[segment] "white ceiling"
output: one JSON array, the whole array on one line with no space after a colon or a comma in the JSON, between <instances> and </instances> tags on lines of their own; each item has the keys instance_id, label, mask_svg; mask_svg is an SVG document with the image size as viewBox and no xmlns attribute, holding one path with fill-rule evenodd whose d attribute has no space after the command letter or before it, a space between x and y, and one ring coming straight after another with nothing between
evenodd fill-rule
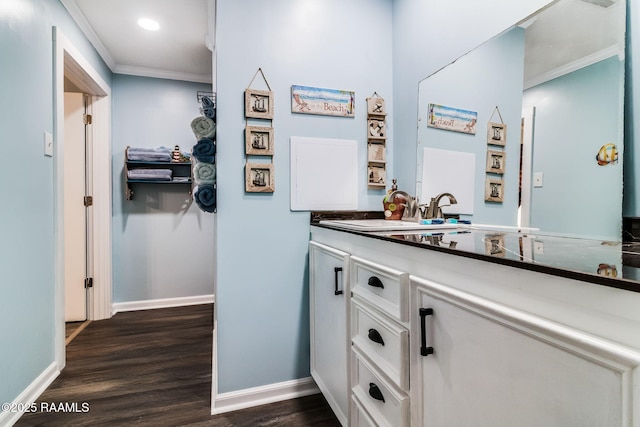
<instances>
[{"instance_id":1,"label":"white ceiling","mask_svg":"<svg viewBox=\"0 0 640 427\"><path fill-rule=\"evenodd\" d=\"M625 1L612 0L563 0L555 3L522 25L526 27L525 38L525 87L544 81L615 55L624 58Z\"/></svg>"},{"instance_id":2,"label":"white ceiling","mask_svg":"<svg viewBox=\"0 0 640 427\"><path fill-rule=\"evenodd\" d=\"M210 83L212 79L212 54L208 47L213 45L213 29L207 26L214 21L215 0L61 0L64 5L114 73L129 74ZM624 54L624 35L610 28L624 28L624 1L610 0L563 0L553 5L528 22L523 24L526 28L526 72L525 81L535 82L538 77L564 67L566 63L594 55L611 55L611 49L616 47ZM152 18L160 23L160 30L155 32L144 30L137 25L137 20L143 17ZM595 5L605 1L608 7Z\"/></svg>"},{"instance_id":3,"label":"white ceiling","mask_svg":"<svg viewBox=\"0 0 640 427\"><path fill-rule=\"evenodd\" d=\"M213 15L213 0L61 0L64 5L113 72L117 73L209 83L212 81L212 53L207 46L213 46L213 31L208 28L209 23L214 21L208 18ZM137 20L144 17L153 19L159 22L161 30L153 32L142 29L137 24Z\"/></svg>"}]
</instances>

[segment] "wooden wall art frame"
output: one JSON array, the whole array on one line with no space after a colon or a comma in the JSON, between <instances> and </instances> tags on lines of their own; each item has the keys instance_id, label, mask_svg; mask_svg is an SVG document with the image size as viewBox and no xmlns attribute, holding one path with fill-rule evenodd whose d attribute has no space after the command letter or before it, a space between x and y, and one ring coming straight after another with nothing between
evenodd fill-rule
<instances>
[{"instance_id":1,"label":"wooden wall art frame","mask_svg":"<svg viewBox=\"0 0 640 427\"><path fill-rule=\"evenodd\" d=\"M247 88L245 91L245 118L269 119L273 119L274 109L273 91L257 90Z\"/></svg>"},{"instance_id":2,"label":"wooden wall art frame","mask_svg":"<svg viewBox=\"0 0 640 427\"><path fill-rule=\"evenodd\" d=\"M374 92L372 96L366 99L367 109L367 159L368 163L367 168L367 179L368 187L374 189L384 189L387 183L386 168L386 146L387 134L385 104L384 99Z\"/></svg>"},{"instance_id":3,"label":"wooden wall art frame","mask_svg":"<svg viewBox=\"0 0 640 427\"><path fill-rule=\"evenodd\" d=\"M386 163L386 146L383 142L368 141L368 162L382 163Z\"/></svg>"},{"instance_id":4,"label":"wooden wall art frame","mask_svg":"<svg viewBox=\"0 0 640 427\"><path fill-rule=\"evenodd\" d=\"M386 122L384 116L379 118L369 118L367 123L368 125L368 139L386 139Z\"/></svg>"},{"instance_id":5,"label":"wooden wall art frame","mask_svg":"<svg viewBox=\"0 0 640 427\"><path fill-rule=\"evenodd\" d=\"M504 198L504 180L498 179L486 178L485 183L485 201L490 202L495 202L502 203Z\"/></svg>"},{"instance_id":6,"label":"wooden wall art frame","mask_svg":"<svg viewBox=\"0 0 640 427\"><path fill-rule=\"evenodd\" d=\"M384 164L379 165L371 165L371 163L368 167L368 184L377 186L381 185L382 186L386 185L386 169Z\"/></svg>"},{"instance_id":7,"label":"wooden wall art frame","mask_svg":"<svg viewBox=\"0 0 640 427\"><path fill-rule=\"evenodd\" d=\"M375 97L367 98L367 115L386 115L385 106L385 102L383 98L377 96Z\"/></svg>"},{"instance_id":8,"label":"wooden wall art frame","mask_svg":"<svg viewBox=\"0 0 640 427\"><path fill-rule=\"evenodd\" d=\"M504 123L490 122L488 123L487 138L487 144L492 145L505 146L506 144L507 125Z\"/></svg>"},{"instance_id":9,"label":"wooden wall art frame","mask_svg":"<svg viewBox=\"0 0 640 427\"><path fill-rule=\"evenodd\" d=\"M245 168L245 191L253 193L271 193L275 191L274 170L274 164L264 164L246 163Z\"/></svg>"},{"instance_id":10,"label":"wooden wall art frame","mask_svg":"<svg viewBox=\"0 0 640 427\"><path fill-rule=\"evenodd\" d=\"M505 167L506 153L503 151L488 150L487 152L486 173L500 174L505 174Z\"/></svg>"},{"instance_id":11,"label":"wooden wall art frame","mask_svg":"<svg viewBox=\"0 0 640 427\"><path fill-rule=\"evenodd\" d=\"M251 126L247 125L245 128L245 155L274 155L274 130L272 127L256 126Z\"/></svg>"},{"instance_id":12,"label":"wooden wall art frame","mask_svg":"<svg viewBox=\"0 0 640 427\"><path fill-rule=\"evenodd\" d=\"M505 239L504 234L489 234L484 238L485 248L485 254L491 256L503 258L506 254L505 247Z\"/></svg>"}]
</instances>

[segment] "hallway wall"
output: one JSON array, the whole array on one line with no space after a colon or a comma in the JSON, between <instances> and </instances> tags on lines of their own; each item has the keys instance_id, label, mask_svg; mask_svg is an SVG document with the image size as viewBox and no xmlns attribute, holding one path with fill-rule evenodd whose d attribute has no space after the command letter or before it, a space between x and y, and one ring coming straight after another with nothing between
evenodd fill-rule
<instances>
[{"instance_id":1,"label":"hallway wall","mask_svg":"<svg viewBox=\"0 0 640 427\"><path fill-rule=\"evenodd\" d=\"M0 240L0 259L2 296L0 300L0 331L3 349L0 353L0 402L11 402L48 367L54 362L54 289L56 276L54 210L56 195L54 189L54 158L44 156L44 132L54 133L53 64L52 26L57 26L99 73L107 83L111 84L111 73L72 20L58 0L23 0L3 3L0 13L0 91L2 98L0 105L0 142L5 160L0 171L0 228L2 236Z\"/></svg>"}]
</instances>

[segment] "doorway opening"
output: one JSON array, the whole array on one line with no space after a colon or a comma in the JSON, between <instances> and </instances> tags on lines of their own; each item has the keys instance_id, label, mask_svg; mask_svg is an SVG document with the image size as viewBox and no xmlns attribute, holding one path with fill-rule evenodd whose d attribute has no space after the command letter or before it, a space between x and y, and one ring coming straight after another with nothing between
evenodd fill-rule
<instances>
[{"instance_id":1,"label":"doorway opening","mask_svg":"<svg viewBox=\"0 0 640 427\"><path fill-rule=\"evenodd\" d=\"M535 107L523 109L521 122L520 147L519 189L518 227L531 227L531 205L532 191L531 187L533 146L534 142Z\"/></svg>"},{"instance_id":2,"label":"doorway opening","mask_svg":"<svg viewBox=\"0 0 640 427\"><path fill-rule=\"evenodd\" d=\"M79 277L81 291L78 298L80 314L75 315L88 321L111 317L111 289L112 285L111 258L111 136L111 106L110 87L76 48L58 29L54 27L54 135L54 210L56 229L56 277L55 308L56 318L55 333L56 361L59 371L65 366L66 326L67 312L67 267L73 267L77 271L73 273ZM67 124L65 108L77 102L65 94L65 80L68 88L72 85L80 98L82 121L86 121L84 107L90 113L92 125L79 127L77 138L65 133L73 127ZM69 219L66 210L77 210L78 220ZM74 239L75 243L67 245L67 239ZM77 188L67 187L75 182ZM74 231L79 236L69 237ZM91 204L86 198L91 196Z\"/></svg>"}]
</instances>

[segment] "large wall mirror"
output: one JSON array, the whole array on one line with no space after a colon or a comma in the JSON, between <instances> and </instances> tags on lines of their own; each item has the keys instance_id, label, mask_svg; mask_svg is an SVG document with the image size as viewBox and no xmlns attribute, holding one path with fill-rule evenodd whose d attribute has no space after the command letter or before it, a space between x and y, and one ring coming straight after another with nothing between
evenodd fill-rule
<instances>
[{"instance_id":1,"label":"large wall mirror","mask_svg":"<svg viewBox=\"0 0 640 427\"><path fill-rule=\"evenodd\" d=\"M423 203L441 192L452 192L459 203L442 209L483 224L536 227L545 232L620 241L622 225L622 163L624 114L625 25L626 7L625 0L557 0L420 82L419 89L416 193Z\"/></svg>"}]
</instances>

